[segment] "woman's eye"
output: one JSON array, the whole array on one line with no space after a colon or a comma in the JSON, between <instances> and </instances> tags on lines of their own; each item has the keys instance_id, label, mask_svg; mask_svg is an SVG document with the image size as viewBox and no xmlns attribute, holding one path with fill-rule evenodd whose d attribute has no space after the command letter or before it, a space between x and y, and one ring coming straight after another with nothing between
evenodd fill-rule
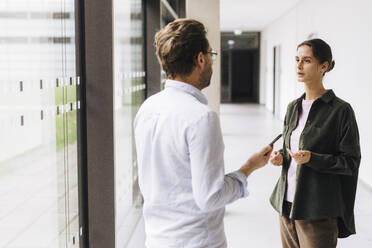
<instances>
[{"instance_id":1,"label":"woman's eye","mask_svg":"<svg viewBox=\"0 0 372 248\"><path fill-rule=\"evenodd\" d=\"M311 60L305 60L306 63L311 63Z\"/></svg>"}]
</instances>

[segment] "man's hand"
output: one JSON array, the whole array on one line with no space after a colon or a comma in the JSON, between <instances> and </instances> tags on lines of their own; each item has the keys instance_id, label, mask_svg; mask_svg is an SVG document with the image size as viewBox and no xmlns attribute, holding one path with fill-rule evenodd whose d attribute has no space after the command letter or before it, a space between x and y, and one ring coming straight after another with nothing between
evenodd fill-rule
<instances>
[{"instance_id":1,"label":"man's hand","mask_svg":"<svg viewBox=\"0 0 372 248\"><path fill-rule=\"evenodd\" d=\"M288 152L295 161L297 165L299 165L304 164L309 162L311 157L311 152L306 150L301 150L295 153L294 153L289 149L287 149Z\"/></svg>"},{"instance_id":2,"label":"man's hand","mask_svg":"<svg viewBox=\"0 0 372 248\"><path fill-rule=\"evenodd\" d=\"M252 155L248 160L239 170L248 177L253 171L262 167L267 164L271 154L273 147L269 146L266 146L259 152Z\"/></svg>"},{"instance_id":3,"label":"man's hand","mask_svg":"<svg viewBox=\"0 0 372 248\"><path fill-rule=\"evenodd\" d=\"M282 154L277 151L275 151L273 155L270 157L270 161L273 165L278 166L282 165L283 163L283 158Z\"/></svg>"}]
</instances>

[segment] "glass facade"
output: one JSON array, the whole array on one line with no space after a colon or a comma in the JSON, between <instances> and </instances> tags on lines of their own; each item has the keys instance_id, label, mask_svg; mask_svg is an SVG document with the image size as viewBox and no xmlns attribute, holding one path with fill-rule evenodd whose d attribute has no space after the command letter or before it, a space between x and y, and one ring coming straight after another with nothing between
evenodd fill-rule
<instances>
[{"instance_id":1,"label":"glass facade","mask_svg":"<svg viewBox=\"0 0 372 248\"><path fill-rule=\"evenodd\" d=\"M92 105L98 102L88 89L94 88L91 81L85 82L90 74L81 79L77 69L88 75L88 66L84 64L85 59L93 57L84 40L79 41L75 39L75 28L81 26L76 23L76 0L0 0L0 194L1 198L0 211L0 247L10 248L29 247L84 247L88 232L80 227L89 227L89 245L94 235L94 240L100 239L95 231L101 228L99 223L92 223L96 220L84 220L88 215L88 209L96 207L93 197L97 192L90 190L100 183L89 180L95 165L89 158L90 136L85 138L85 131L92 130L84 126L89 114L81 99ZM114 117L106 121L110 124L114 123L114 137L107 137L114 140L114 151L115 173L111 175L115 188L109 187L106 192L115 192L115 204L103 205L102 209L115 210L115 247L126 247L142 214L141 208L143 200L139 189L137 165L133 128L133 122L136 114L146 95L145 48L145 0L112 0L113 40L113 65L114 91L104 96L110 101L112 96L114 107ZM78 30L83 39L94 29ZM170 21L163 16L156 21L165 23ZM99 68L101 61L88 61ZM78 42L84 50L76 51ZM87 27L87 22L81 22L83 29ZM81 6L84 14L87 3ZM102 58L107 63L111 63L111 59ZM98 150L103 153L105 148L101 146ZM95 110L100 111L102 106L96 106ZM77 64L78 55L82 61ZM88 199L89 193L94 195ZM85 98L79 97L80 92ZM81 15L87 20L87 15Z\"/></svg>"},{"instance_id":2,"label":"glass facade","mask_svg":"<svg viewBox=\"0 0 372 248\"><path fill-rule=\"evenodd\" d=\"M161 2L160 15L161 16L160 21L160 27L162 28L166 26L169 23L173 21L177 18L178 18L179 13L177 13L176 14L174 6L175 7L179 8L177 7L181 4L178 0L174 1L168 1L164 2L164 1ZM160 89L163 90L165 86L165 83L167 78L165 72L161 69L160 85Z\"/></svg>"},{"instance_id":3,"label":"glass facade","mask_svg":"<svg viewBox=\"0 0 372 248\"><path fill-rule=\"evenodd\" d=\"M144 40L143 36L144 30L144 12L142 0L114 0L114 50L114 112L115 172L115 199L116 247L125 247L129 240L141 213L142 198L138 186L137 166L133 130L133 122L136 114L145 97L145 78L146 74L144 68Z\"/></svg>"},{"instance_id":4,"label":"glass facade","mask_svg":"<svg viewBox=\"0 0 372 248\"><path fill-rule=\"evenodd\" d=\"M0 247L79 247L79 225L77 155L77 130L76 117L80 107L75 91L80 81L75 70L75 19L74 0L1 0L0 5L0 149L0 193L1 197L0 212Z\"/></svg>"}]
</instances>

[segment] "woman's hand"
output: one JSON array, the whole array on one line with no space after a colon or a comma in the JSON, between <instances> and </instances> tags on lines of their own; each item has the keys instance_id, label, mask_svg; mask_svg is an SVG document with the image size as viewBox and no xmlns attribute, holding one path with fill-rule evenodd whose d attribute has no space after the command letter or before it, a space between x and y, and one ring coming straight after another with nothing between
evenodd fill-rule
<instances>
[{"instance_id":1,"label":"woman's hand","mask_svg":"<svg viewBox=\"0 0 372 248\"><path fill-rule=\"evenodd\" d=\"M287 147L287 150L288 152L295 161L297 165L301 165L309 162L311 157L311 152L306 150L301 150L295 153L294 153L289 149Z\"/></svg>"},{"instance_id":2,"label":"woman's hand","mask_svg":"<svg viewBox=\"0 0 372 248\"><path fill-rule=\"evenodd\" d=\"M283 161L283 157L282 154L277 151L276 151L271 155L270 160L270 161L273 165L278 166L282 165Z\"/></svg>"}]
</instances>

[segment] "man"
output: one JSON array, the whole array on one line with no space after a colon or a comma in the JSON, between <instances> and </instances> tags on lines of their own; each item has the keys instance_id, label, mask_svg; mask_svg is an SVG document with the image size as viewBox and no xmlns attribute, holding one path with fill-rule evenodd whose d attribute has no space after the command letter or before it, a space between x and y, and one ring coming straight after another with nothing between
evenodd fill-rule
<instances>
[{"instance_id":1,"label":"man","mask_svg":"<svg viewBox=\"0 0 372 248\"><path fill-rule=\"evenodd\" d=\"M225 175L224 170L224 147L218 115L207 105L207 101L201 90L209 85L212 74L212 59L218 54L210 48L205 29L202 23L191 19L179 19L169 24L158 32L155 37L156 54L168 78L163 91L147 99L140 108L135 120L135 134L139 171L139 182L141 191L144 197L144 204L143 211L146 233L146 247L151 248L179 248L183 247L192 248L220 248L227 247L223 222L225 205L243 197L247 197L247 177L255 170L267 164L272 148L268 146L252 156L238 171Z\"/></svg>"}]
</instances>

